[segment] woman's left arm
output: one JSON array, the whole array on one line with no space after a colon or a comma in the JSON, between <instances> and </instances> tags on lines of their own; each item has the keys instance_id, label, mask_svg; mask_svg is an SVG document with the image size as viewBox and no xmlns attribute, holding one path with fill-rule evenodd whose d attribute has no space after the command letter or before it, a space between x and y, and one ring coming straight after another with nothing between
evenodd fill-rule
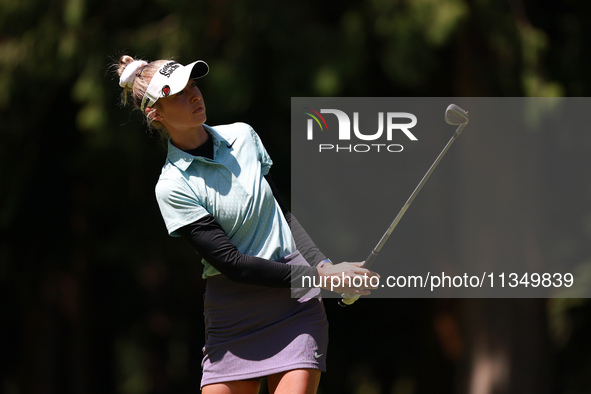
<instances>
[{"instance_id":1,"label":"woman's left arm","mask_svg":"<svg viewBox=\"0 0 591 394\"><path fill-rule=\"evenodd\" d=\"M265 178L270 186L274 196L283 213L286 220L289 225L296 244L297 249L300 251L308 263L312 266L316 266L321 267L327 264L332 264L330 260L322 253L302 226L294 215L287 209L273 180L269 172L265 177Z\"/></svg>"}]
</instances>

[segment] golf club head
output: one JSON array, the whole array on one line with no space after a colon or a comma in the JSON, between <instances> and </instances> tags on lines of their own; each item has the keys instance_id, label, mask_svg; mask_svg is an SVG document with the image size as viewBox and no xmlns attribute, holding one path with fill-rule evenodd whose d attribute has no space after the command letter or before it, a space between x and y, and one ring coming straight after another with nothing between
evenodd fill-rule
<instances>
[{"instance_id":1,"label":"golf club head","mask_svg":"<svg viewBox=\"0 0 591 394\"><path fill-rule=\"evenodd\" d=\"M468 123L469 119L467 112L455 104L450 104L447 108L445 114L445 120L447 124L454 125L460 125Z\"/></svg>"}]
</instances>

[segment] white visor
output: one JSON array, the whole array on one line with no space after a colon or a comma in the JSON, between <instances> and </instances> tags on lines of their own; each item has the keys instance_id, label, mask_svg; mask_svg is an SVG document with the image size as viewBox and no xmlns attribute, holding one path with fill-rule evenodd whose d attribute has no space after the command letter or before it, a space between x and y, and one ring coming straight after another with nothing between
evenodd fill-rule
<instances>
[{"instance_id":1,"label":"white visor","mask_svg":"<svg viewBox=\"0 0 591 394\"><path fill-rule=\"evenodd\" d=\"M200 60L184 66L174 61L169 61L162 65L154 75L151 80L142 100L140 108L143 112L148 107L152 107L158 99L176 94L185 88L190 78L200 78L204 76L208 73L209 69L208 64Z\"/></svg>"}]
</instances>

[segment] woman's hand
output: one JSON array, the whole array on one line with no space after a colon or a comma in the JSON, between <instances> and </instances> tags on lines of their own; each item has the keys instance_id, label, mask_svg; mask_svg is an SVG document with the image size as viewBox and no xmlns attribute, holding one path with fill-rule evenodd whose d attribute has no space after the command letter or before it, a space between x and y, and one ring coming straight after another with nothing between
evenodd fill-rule
<instances>
[{"instance_id":1,"label":"woman's hand","mask_svg":"<svg viewBox=\"0 0 591 394\"><path fill-rule=\"evenodd\" d=\"M326 264L318 269L319 278L322 288L339 293L347 293L357 295L366 295L370 294L370 289L374 290L378 288L379 280L380 276L376 273L365 268L362 268L363 262L343 262L339 264Z\"/></svg>"}]
</instances>

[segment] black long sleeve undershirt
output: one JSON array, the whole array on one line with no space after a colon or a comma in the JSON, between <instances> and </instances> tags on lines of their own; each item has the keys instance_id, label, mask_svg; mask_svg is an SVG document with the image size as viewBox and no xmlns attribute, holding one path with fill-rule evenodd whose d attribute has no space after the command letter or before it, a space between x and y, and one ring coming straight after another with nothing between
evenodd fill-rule
<instances>
[{"instance_id":1,"label":"black long sleeve undershirt","mask_svg":"<svg viewBox=\"0 0 591 394\"><path fill-rule=\"evenodd\" d=\"M221 226L212 215L208 215L196 221L177 230L180 235L189 242L197 253L219 271L233 281L271 287L298 287L302 276L317 276L316 265L326 258L320 251L294 216L286 208L282 201L275 185L268 174L266 178L280 207L291 229L297 248L312 266L295 266L243 254L235 247Z\"/></svg>"}]
</instances>

